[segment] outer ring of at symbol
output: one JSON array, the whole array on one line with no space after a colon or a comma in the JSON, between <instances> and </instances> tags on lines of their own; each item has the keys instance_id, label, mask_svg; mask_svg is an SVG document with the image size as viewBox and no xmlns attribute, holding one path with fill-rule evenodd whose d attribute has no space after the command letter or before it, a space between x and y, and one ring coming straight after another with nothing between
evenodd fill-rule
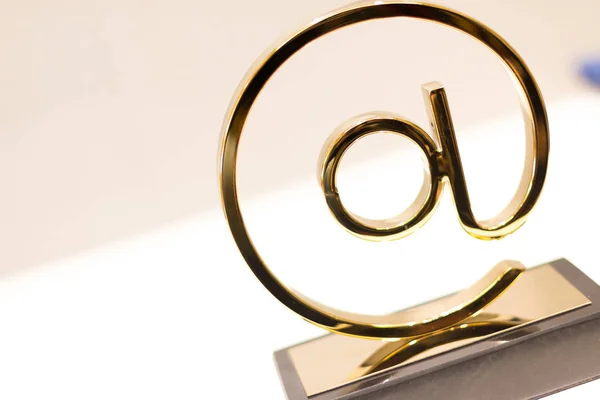
<instances>
[{"instance_id":1,"label":"outer ring of at symbol","mask_svg":"<svg viewBox=\"0 0 600 400\"><path fill-rule=\"evenodd\" d=\"M225 214L235 241L246 262L259 280L279 301L308 321L330 331L357 337L376 338L397 338L429 333L464 319L468 316L457 312L448 318L434 317L417 321L410 321L397 314L385 316L355 314L334 309L321 304L287 287L270 271L252 242L244 222L237 195L236 170L239 143L246 119L255 100L269 79L285 61L309 43L322 36L344 27L366 21L397 17L411 18L434 22L454 28L480 41L500 57L515 79L521 92L524 96L527 111L525 115L526 121L543 140L535 144L539 149L538 155L547 154L549 145L547 119L543 100L534 78L521 58L503 39L489 28L467 16L446 8L430 4L378 1L374 3L355 4L316 20L309 26L294 34L258 61L243 80L232 102L224 124L219 160L221 196ZM478 310L483 304L470 304ZM485 297L489 300L489 293Z\"/></svg>"}]
</instances>

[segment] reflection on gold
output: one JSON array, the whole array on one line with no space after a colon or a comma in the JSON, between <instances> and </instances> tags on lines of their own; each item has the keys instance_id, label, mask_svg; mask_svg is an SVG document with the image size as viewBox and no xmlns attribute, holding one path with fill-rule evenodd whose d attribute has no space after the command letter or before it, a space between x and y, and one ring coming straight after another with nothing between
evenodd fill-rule
<instances>
[{"instance_id":1,"label":"reflection on gold","mask_svg":"<svg viewBox=\"0 0 600 400\"><path fill-rule=\"evenodd\" d=\"M414 356L437 347L467 339L478 338L520 325L529 321L516 317L485 313L481 313L451 327L428 334L413 338L409 338L387 343L381 346L355 369L348 379L349 381L357 379L371 373L383 370L410 360Z\"/></svg>"},{"instance_id":2,"label":"reflection on gold","mask_svg":"<svg viewBox=\"0 0 600 400\"><path fill-rule=\"evenodd\" d=\"M361 315L362 320L376 327L386 326L383 324L393 324L393 329L388 326L388 331L393 338L401 337L402 338L411 337L436 331L453 325L475 314L496 300L517 281L520 275L525 271L525 267L519 262L507 260L498 264L472 286L455 294L423 304L393 315ZM344 318L351 321L357 316L340 310L335 310L319 303L320 308L339 318ZM369 336L367 331L362 331L360 336ZM304 298L303 294L297 293L297 297Z\"/></svg>"},{"instance_id":3,"label":"reflection on gold","mask_svg":"<svg viewBox=\"0 0 600 400\"><path fill-rule=\"evenodd\" d=\"M351 233L361 238L374 241L399 239L408 236L428 221L439 204L445 183L450 183L459 221L466 232L479 239L498 239L516 231L524 222L539 197L546 172L549 149L548 133L546 125L537 130L528 125L526 132L526 162L519 187L509 205L498 216L486 221L478 221L473 214L458 146L445 90L439 82L434 82L421 86L433 136L428 135L422 128L398 115L380 112L362 115L347 122L331 135L322 150L319 161L321 186L328 206L336 220ZM373 220L361 217L347 210L343 205L337 189L336 178L339 165L344 154L351 146L363 137L380 132L387 132L406 137L421 149L425 163L425 178L416 199L405 211L393 218L385 220ZM544 115L543 104L540 112Z\"/></svg>"},{"instance_id":4,"label":"reflection on gold","mask_svg":"<svg viewBox=\"0 0 600 400\"><path fill-rule=\"evenodd\" d=\"M286 350L302 384L309 397L353 382L362 382L361 376L365 378L391 367L408 367L414 363L472 344L485 339L493 341L495 336L518 329L526 334L530 331L521 329L534 323L590 304L590 300L549 264L534 268L528 269L500 296L479 314L464 322L468 326L461 328L462 323L454 324L459 328L447 333L436 333L420 336L414 344L408 344L416 338L404 339L393 342L381 340L370 340L340 335L327 335L292 347ZM435 301L444 301L444 297Z\"/></svg>"}]
</instances>

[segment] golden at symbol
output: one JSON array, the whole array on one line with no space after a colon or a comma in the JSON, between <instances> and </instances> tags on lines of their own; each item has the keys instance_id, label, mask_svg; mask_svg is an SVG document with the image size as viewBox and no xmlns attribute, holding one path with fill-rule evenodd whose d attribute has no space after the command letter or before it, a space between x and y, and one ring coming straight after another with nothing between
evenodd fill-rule
<instances>
[{"instance_id":1,"label":"golden at symbol","mask_svg":"<svg viewBox=\"0 0 600 400\"><path fill-rule=\"evenodd\" d=\"M517 83L525 120L527 156L521 184L511 203L499 216L489 221L477 221L472 214L444 91L439 87L425 87L434 133L441 143L435 143L422 129L411 123L389 114L381 114L357 120L336 135L325 149L323 160L323 187L329 204L337 219L352 232L366 238L402 237L418 227L431 215L446 180L450 183L461 223L470 234L480 238L498 238L510 233L522 225L538 198L545 178L549 149L548 126L544 103L536 82L522 59L507 43L488 27L460 13L435 5L394 1L388 2L377 1L373 3L355 4L316 20L281 43L257 62L242 82L232 102L224 124L220 155L220 187L224 212L237 246L256 277L279 301L311 323L336 333L367 338L402 338L426 334L449 327L479 312L508 288L525 268L517 262L501 262L472 287L455 295L400 313L385 316L350 313L323 305L286 286L271 272L254 245L245 225L237 194L237 155L243 128L255 100L267 82L283 63L310 42L328 33L356 23L386 18L402 17L434 22L457 29L483 43L500 58ZM420 146L428 157L430 182L426 182L416 205L393 221L366 221L344 210L335 189L335 171L345 149L359 137L374 131L390 131L407 136Z\"/></svg>"}]
</instances>

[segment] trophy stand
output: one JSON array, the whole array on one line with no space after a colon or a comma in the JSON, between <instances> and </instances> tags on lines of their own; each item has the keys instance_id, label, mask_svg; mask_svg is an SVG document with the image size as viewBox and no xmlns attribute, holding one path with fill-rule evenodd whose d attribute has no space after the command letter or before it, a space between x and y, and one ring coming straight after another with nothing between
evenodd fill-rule
<instances>
[{"instance_id":1,"label":"trophy stand","mask_svg":"<svg viewBox=\"0 0 600 400\"><path fill-rule=\"evenodd\" d=\"M443 86L437 82L423 84L422 91L431 129L430 134L414 123L392 112L376 112L360 115L345 122L332 134L323 148L319 161L320 182L326 205L342 227L359 238L376 241L402 239L423 226L433 214L446 186L450 187L460 225L472 237L483 240L500 239L518 230L525 222L541 194L547 170L549 151L549 136L546 109L535 79L516 51L491 29L467 16L440 6L418 3L377 1L373 3L355 4L318 19L283 42L256 63L242 82L232 102L224 125L220 159L220 185L224 212L236 243L246 262L260 282L282 303L304 319L332 333L277 352L275 358L288 400L319 399L507 399L538 398L600 377L600 288L565 259L528 269L516 261L502 261L468 289L389 315L365 315L342 311L326 306L286 286L270 270L255 247L246 228L237 195L236 167L239 143L246 119L262 88L283 63L306 45L324 35L347 26L371 20L401 17L434 22L459 30L482 43L498 56L512 76L521 95L526 135L526 159L520 184L512 200L500 214L490 220L480 221L473 214L447 97ZM386 220L369 220L353 213L344 206L336 185L338 167L345 153L357 140L376 132L388 132L408 138L424 155L426 175L415 202L396 217Z\"/></svg>"},{"instance_id":2,"label":"trophy stand","mask_svg":"<svg viewBox=\"0 0 600 400\"><path fill-rule=\"evenodd\" d=\"M371 399L457 399L537 399L600 377L600 348L598 344L600 328L600 287L568 261L562 259L527 270L512 287L478 316L446 329L416 339L393 342L378 342L331 334L275 352L275 360L288 400ZM497 317L504 312L520 316L502 320Z\"/></svg>"}]
</instances>

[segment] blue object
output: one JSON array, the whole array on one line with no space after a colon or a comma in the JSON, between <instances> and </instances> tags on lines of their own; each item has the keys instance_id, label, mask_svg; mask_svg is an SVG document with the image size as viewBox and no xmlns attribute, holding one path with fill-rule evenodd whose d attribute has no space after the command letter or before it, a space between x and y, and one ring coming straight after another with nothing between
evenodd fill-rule
<instances>
[{"instance_id":1,"label":"blue object","mask_svg":"<svg viewBox=\"0 0 600 400\"><path fill-rule=\"evenodd\" d=\"M591 83L595 85L600 86L600 58L595 58L597 59L590 60L584 63L581 68L581 75L587 80Z\"/></svg>"}]
</instances>

